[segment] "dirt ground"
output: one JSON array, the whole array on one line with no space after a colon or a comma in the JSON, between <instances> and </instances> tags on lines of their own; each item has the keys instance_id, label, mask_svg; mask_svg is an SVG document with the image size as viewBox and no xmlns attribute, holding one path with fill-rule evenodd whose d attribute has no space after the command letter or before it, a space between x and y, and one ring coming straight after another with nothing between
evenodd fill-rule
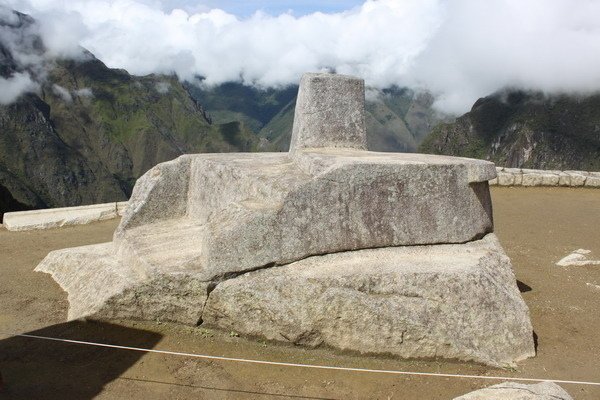
<instances>
[{"instance_id":1,"label":"dirt ground","mask_svg":"<svg viewBox=\"0 0 600 400\"><path fill-rule=\"evenodd\" d=\"M513 263L523 296L529 307L538 342L537 357L520 362L516 371L502 370L462 362L406 360L345 354L327 349L306 350L298 347L249 341L232 334L157 322L146 323L118 321L111 324L95 322L66 322L67 295L45 274L33 272L34 267L50 250L109 241L118 221L44 231L16 233L0 229L0 331L7 331L185 352L299 363L333 365L365 368L589 381L600 382L600 266L558 267L556 261L578 248L590 249L593 259L600 259L600 190L559 188L492 188L496 232ZM448 399L497 382L465 379L387 375L361 372L328 371L210 361L177 356L101 348L0 335L0 369L4 383L0 399L297 399ZM600 399L600 387L562 384L576 400Z\"/></svg>"}]
</instances>

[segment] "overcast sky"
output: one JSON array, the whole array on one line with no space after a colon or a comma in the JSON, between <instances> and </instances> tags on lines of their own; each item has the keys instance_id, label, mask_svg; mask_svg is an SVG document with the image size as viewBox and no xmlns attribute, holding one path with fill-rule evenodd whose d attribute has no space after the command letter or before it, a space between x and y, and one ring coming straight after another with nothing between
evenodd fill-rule
<instances>
[{"instance_id":1,"label":"overcast sky","mask_svg":"<svg viewBox=\"0 0 600 400\"><path fill-rule=\"evenodd\" d=\"M256 86L279 86L297 82L303 72L330 69L363 77L369 86L384 87L394 84L430 90L437 96L436 106L445 112L464 113L478 98L508 86L549 92L591 93L600 89L600 0L389 0L349 1L206 0L202 1L178 0L1 0L13 8L33 15L42 25L42 35L52 54L72 55L77 44L82 45L111 67L125 68L133 74L176 73L182 80L202 75L210 85L234 79Z\"/></svg>"}]
</instances>

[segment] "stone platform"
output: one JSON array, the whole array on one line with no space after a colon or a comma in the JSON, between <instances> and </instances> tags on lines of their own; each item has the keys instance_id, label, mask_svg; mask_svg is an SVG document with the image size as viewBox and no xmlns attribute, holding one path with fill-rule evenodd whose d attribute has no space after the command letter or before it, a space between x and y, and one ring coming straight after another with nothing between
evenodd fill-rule
<instances>
[{"instance_id":1,"label":"stone platform","mask_svg":"<svg viewBox=\"0 0 600 400\"><path fill-rule=\"evenodd\" d=\"M36 269L50 274L69 293L69 318L170 320L188 324L204 324L264 338L314 346L322 344L366 353L392 354L404 357L447 357L506 366L534 354L532 329L527 309L519 294L509 261L493 234L492 208L487 181L497 176L493 163L453 157L367 152L364 125L364 85L360 79L328 74L306 74L301 81L290 153L187 155L155 167L138 180L125 213L111 243L52 252Z\"/></svg>"}]
</instances>

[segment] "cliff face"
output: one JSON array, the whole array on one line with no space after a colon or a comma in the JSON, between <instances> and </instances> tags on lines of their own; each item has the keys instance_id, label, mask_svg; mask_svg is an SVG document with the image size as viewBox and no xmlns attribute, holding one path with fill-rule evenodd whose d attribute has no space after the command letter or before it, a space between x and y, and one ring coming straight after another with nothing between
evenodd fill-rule
<instances>
[{"instance_id":1,"label":"cliff face","mask_svg":"<svg viewBox=\"0 0 600 400\"><path fill-rule=\"evenodd\" d=\"M31 18L14 12L18 18L0 22L3 33L10 32L27 40L6 42L7 35L0 36L0 75L6 79L21 73L27 73L40 83L38 89L32 93L24 94L10 104L0 105L0 214L12 210L32 208L68 206L122 200L128 197L137 178L154 165L174 158L184 153L240 151L249 151L255 149L257 140L241 123L212 124L201 107L174 76L153 76L135 77L122 70L109 69L87 51L76 60L49 58L45 55L43 41L31 33L29 28L36 23ZM18 57L24 53L43 60L34 66L21 64Z\"/></svg>"},{"instance_id":2,"label":"cliff face","mask_svg":"<svg viewBox=\"0 0 600 400\"><path fill-rule=\"evenodd\" d=\"M564 95L551 97L538 93L511 91L497 94L480 99L474 105L471 111L460 117L453 123L438 125L422 143L420 150L427 153L452 155L485 159L493 161L502 166L542 169L579 170L600 170L600 94L582 97Z\"/></svg>"}]
</instances>

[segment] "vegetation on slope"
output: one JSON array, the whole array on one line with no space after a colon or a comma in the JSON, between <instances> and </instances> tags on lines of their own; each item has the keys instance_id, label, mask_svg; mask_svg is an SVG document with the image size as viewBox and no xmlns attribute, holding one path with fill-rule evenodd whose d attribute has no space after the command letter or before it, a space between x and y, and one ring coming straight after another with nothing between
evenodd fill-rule
<instances>
[{"instance_id":1,"label":"vegetation on slope","mask_svg":"<svg viewBox=\"0 0 600 400\"><path fill-rule=\"evenodd\" d=\"M215 122L224 123L234 121L242 122L262 139L260 150L285 151L289 148L298 86L294 86L278 89L271 88L263 90L237 83L232 82L210 88L188 84L188 88L193 97L205 107L211 119ZM416 151L418 145L431 129L442 117L432 110L432 97L424 93L419 94L405 88L392 87L384 90L367 89L366 118L368 145L369 149L379 151Z\"/></svg>"},{"instance_id":2,"label":"vegetation on slope","mask_svg":"<svg viewBox=\"0 0 600 400\"><path fill-rule=\"evenodd\" d=\"M137 178L154 165L174 158L184 153L242 151L257 150L258 138L242 123L214 124L210 122L204 111L175 77L153 75L142 77L131 76L125 71L108 68L88 52L79 60L45 59L43 67L44 75L39 92L23 95L11 104L0 106L0 214L9 210L65 206L122 200L128 197ZM18 58L13 55L14 47L0 41L0 73L4 79L24 70L35 77L37 72L19 64ZM16 14L19 18L19 24L0 22L3 29L12 29L16 35L31 36L26 29L36 22L22 14ZM39 37L28 40L37 46L23 46L19 51L38 56L44 55L43 41Z\"/></svg>"},{"instance_id":3,"label":"vegetation on slope","mask_svg":"<svg viewBox=\"0 0 600 400\"><path fill-rule=\"evenodd\" d=\"M519 91L505 91L478 100L469 112L459 118L454 122L437 126L421 145L420 149L424 152L487 159L503 166L543 169L578 170L600 170L600 94L583 97L563 95L557 96L547 96L543 94Z\"/></svg>"}]
</instances>

